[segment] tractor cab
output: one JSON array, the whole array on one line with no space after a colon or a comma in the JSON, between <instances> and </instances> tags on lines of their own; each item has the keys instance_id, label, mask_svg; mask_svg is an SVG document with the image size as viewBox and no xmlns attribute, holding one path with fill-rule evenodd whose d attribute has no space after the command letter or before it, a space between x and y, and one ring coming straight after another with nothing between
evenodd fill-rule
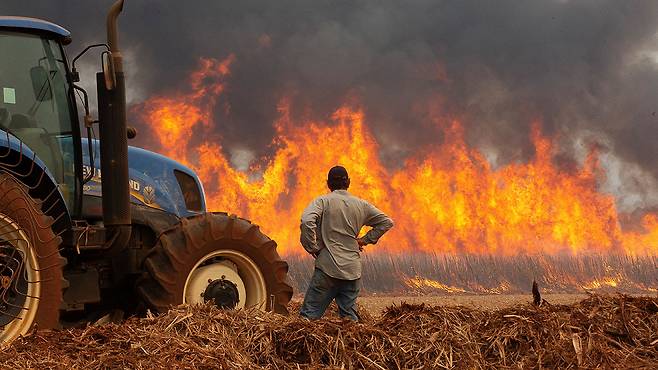
<instances>
[{"instance_id":1,"label":"tractor cab","mask_svg":"<svg viewBox=\"0 0 658 370\"><path fill-rule=\"evenodd\" d=\"M80 142L80 136L73 92L69 77L66 58L62 46L70 41L70 34L66 29L46 21L21 17L0 17L0 50L4 51L0 63L0 141L8 142L11 135L18 139L29 151L43 162L44 169L58 187L68 208L76 210L77 202L76 191L80 191L76 174L81 169L76 167L76 163L80 163L80 154L79 147L71 144Z\"/></svg>"}]
</instances>

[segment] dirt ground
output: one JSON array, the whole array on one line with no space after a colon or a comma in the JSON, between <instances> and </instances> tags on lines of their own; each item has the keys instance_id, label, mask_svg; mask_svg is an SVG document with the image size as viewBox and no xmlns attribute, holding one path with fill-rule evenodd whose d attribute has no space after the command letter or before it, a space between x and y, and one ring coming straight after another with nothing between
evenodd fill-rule
<instances>
[{"instance_id":1,"label":"dirt ground","mask_svg":"<svg viewBox=\"0 0 658 370\"><path fill-rule=\"evenodd\" d=\"M417 304L424 303L428 305L455 306L459 305L474 308L486 310L492 310L510 307L522 303L527 303L532 301L532 295L528 294L526 295L520 294L518 295L468 295L434 296L400 296L372 295L359 297L358 302L359 306L368 310L371 315L375 316L379 316L386 307L394 304L398 305L403 302ZM587 294L546 294L541 297L551 304L571 304L586 298ZM301 303L304 297L296 296L293 300Z\"/></svg>"}]
</instances>

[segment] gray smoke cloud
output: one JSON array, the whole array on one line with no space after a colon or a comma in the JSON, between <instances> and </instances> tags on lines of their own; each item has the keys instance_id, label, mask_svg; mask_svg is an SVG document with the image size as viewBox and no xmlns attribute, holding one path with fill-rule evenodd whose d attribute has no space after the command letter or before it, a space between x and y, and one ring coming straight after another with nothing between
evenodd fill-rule
<instances>
[{"instance_id":1,"label":"gray smoke cloud","mask_svg":"<svg viewBox=\"0 0 658 370\"><path fill-rule=\"evenodd\" d=\"M605 154L602 159L609 176L601 187L616 194L621 207L628 210L656 205L658 189L654 189L658 175L658 106L658 1L591 0L498 1L376 1L282 0L238 1L195 0L183 1L127 1L120 23L122 42L134 71L128 74L132 101L137 103L153 94L165 94L186 88L187 75L196 68L200 57L236 57L224 102L231 108L216 111L216 130L225 140L226 150L235 149L244 159L265 154L274 134L272 123L277 117L276 104L283 96L290 96L294 116L324 119L345 102L357 102L365 111L368 123L382 147L382 158L388 166L396 167L420 146L441 141L440 132L431 118L437 110L445 119L458 118L465 124L468 143L483 150L495 165L526 160L534 154L529 137L532 122L539 120L545 133L563 138L564 163L582 158L582 147L596 142ZM2 1L0 13L42 17L64 25L74 33L70 54L89 43L104 40L104 15L112 1ZM137 142L149 146L147 136Z\"/></svg>"}]
</instances>

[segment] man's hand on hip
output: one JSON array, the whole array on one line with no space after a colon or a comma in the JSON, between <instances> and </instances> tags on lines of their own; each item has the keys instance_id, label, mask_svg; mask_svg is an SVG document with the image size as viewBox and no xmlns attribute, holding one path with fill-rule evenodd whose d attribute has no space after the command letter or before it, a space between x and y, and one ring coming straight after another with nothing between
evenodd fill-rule
<instances>
[{"instance_id":1,"label":"man's hand on hip","mask_svg":"<svg viewBox=\"0 0 658 370\"><path fill-rule=\"evenodd\" d=\"M359 250L362 251L364 250L364 246L368 244L363 238L357 238L357 242L359 246Z\"/></svg>"}]
</instances>

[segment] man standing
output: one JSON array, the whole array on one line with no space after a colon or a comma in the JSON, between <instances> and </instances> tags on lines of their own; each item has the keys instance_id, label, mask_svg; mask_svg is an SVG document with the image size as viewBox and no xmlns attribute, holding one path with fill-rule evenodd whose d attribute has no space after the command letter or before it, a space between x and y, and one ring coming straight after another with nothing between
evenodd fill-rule
<instances>
[{"instance_id":1,"label":"man standing","mask_svg":"<svg viewBox=\"0 0 658 370\"><path fill-rule=\"evenodd\" d=\"M366 244L375 244L384 233L393 227L393 221L381 211L366 201L347 193L350 182L347 171L343 166L335 166L328 172L327 183L331 193L320 196L313 200L303 212L301 220L301 243L305 250L316 258L314 273L300 310L301 315L310 319L319 319L334 298L339 308L339 315L355 321L359 319L355 306L360 289L361 267L360 252ZM362 226L373 227L363 237L357 238Z\"/></svg>"}]
</instances>

